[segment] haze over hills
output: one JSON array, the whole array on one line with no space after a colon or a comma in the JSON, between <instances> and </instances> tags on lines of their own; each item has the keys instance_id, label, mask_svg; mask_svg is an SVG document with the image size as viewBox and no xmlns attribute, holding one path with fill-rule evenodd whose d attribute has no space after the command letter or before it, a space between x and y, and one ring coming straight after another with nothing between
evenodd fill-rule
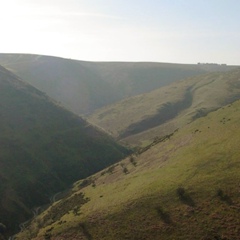
<instances>
[{"instance_id":1,"label":"haze over hills","mask_svg":"<svg viewBox=\"0 0 240 240\"><path fill-rule=\"evenodd\" d=\"M199 117L203 116L210 112L219 108L240 98L240 67L233 70L225 72L210 73L189 78L155 90L151 92L132 97L95 111L89 118L90 121L104 129L116 138L137 146L149 144L155 139L170 134L175 130L183 126Z\"/></svg>"},{"instance_id":2,"label":"haze over hills","mask_svg":"<svg viewBox=\"0 0 240 240\"><path fill-rule=\"evenodd\" d=\"M116 102L128 97L147 92L185 78L209 72L218 71L225 71L234 68L233 66L220 65L214 64L180 64L158 63L102 62L87 62L61 58L37 55L19 54L0 54L0 64L12 71L17 75L40 90L44 92L57 101L59 101L67 108L78 114L88 114L99 108Z\"/></svg>"},{"instance_id":3,"label":"haze over hills","mask_svg":"<svg viewBox=\"0 0 240 240\"><path fill-rule=\"evenodd\" d=\"M53 194L70 186L70 184L79 179L84 178L123 158L129 151L118 144L111 138L91 125L81 118L76 115L57 105L45 94L20 79L15 75L4 68L0 66L0 145L1 149L0 154L0 222L5 224L9 232L14 230L18 230L18 224L23 221L32 216L31 209L39 205L49 203L49 197Z\"/></svg>"},{"instance_id":4,"label":"haze over hills","mask_svg":"<svg viewBox=\"0 0 240 240\"><path fill-rule=\"evenodd\" d=\"M38 208L31 223L20 224L24 230L16 239L32 240L87 239L153 239L197 239L236 239L240 236L239 219L240 199L239 190L239 153L238 149L239 135L240 101L240 71L240 67L212 64L199 64L195 65L156 63L114 63L86 62L45 56L21 54L0 54L0 61L6 68L0 66L0 195L0 240L1 238L1 223L7 224L9 233L17 229L20 222L32 217L32 209ZM66 196L61 200L53 196L54 202L49 209L37 216L45 207L41 205L49 202L49 197L58 192L68 189L72 182L79 180L72 189L59 196ZM116 139L121 140L133 146L146 146L134 155L124 158L131 152L114 141L105 131L109 133ZM84 114L89 116L93 125L81 118L77 114ZM98 129L95 125L100 126L104 131ZM70 113L67 108L77 113Z\"/></svg>"},{"instance_id":5,"label":"haze over hills","mask_svg":"<svg viewBox=\"0 0 240 240\"><path fill-rule=\"evenodd\" d=\"M172 135L158 143L139 155L129 157L119 163L75 184L71 194L57 202L46 211L35 218L25 230L19 234L17 239L26 239L37 240L50 239L54 240L63 239L97 239L110 240L135 239L142 240L146 239L167 240L171 239L186 240L199 239L210 240L218 239L225 240L238 240L240 235L239 213L240 209L240 193L239 189L240 175L240 153L239 149L240 133L240 100L223 107L200 118L180 129Z\"/></svg>"}]
</instances>

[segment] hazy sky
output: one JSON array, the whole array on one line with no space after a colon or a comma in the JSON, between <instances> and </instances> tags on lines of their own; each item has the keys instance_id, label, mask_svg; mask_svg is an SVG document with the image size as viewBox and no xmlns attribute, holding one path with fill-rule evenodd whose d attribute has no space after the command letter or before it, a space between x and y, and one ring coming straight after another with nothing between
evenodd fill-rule
<instances>
[{"instance_id":1,"label":"hazy sky","mask_svg":"<svg viewBox=\"0 0 240 240\"><path fill-rule=\"evenodd\" d=\"M82 60L101 61L149 61L187 63L208 62L234 64L240 65L240 0L1 0L0 27L1 33L0 44L0 53L31 53L49 55Z\"/></svg>"}]
</instances>

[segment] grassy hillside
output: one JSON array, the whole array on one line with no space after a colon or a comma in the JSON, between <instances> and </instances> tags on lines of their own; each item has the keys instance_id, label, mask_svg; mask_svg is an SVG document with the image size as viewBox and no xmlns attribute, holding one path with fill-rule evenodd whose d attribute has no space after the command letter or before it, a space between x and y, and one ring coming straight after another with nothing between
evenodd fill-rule
<instances>
[{"instance_id":1,"label":"grassy hillside","mask_svg":"<svg viewBox=\"0 0 240 240\"><path fill-rule=\"evenodd\" d=\"M52 194L69 186L72 182L90 175L119 160L126 155L127 150L116 143L108 136L93 127L84 120L55 104L46 95L30 85L19 80L18 77L0 66L0 144L1 148L0 155L0 222L6 225L9 231L18 229L18 224L31 216L31 209L36 206L49 202L49 198Z\"/></svg>"},{"instance_id":2,"label":"grassy hillside","mask_svg":"<svg viewBox=\"0 0 240 240\"><path fill-rule=\"evenodd\" d=\"M227 72L211 73L194 77L181 81L176 82L168 86L160 88L149 93L138 95L134 97L123 100L117 103L98 110L88 118L90 121L106 130L115 137L131 144L140 145L150 144L156 137L161 137L171 133L176 129L200 117L205 115L209 112L215 110L224 105L232 102L240 98L240 86L239 82L240 74L240 68Z\"/></svg>"},{"instance_id":3,"label":"grassy hillside","mask_svg":"<svg viewBox=\"0 0 240 240\"><path fill-rule=\"evenodd\" d=\"M72 190L72 194L57 202L45 212L38 216L23 232L19 234L17 239L33 239L37 240L50 239L54 240L65 239L101 239L106 240L139 239L160 239L164 240L175 239L189 240L196 239L212 240L216 239L235 240L240 239L240 221L239 217L240 205L240 193L239 189L240 175L240 153L239 149L240 133L240 100L196 120L177 131L171 136L153 145L147 150L139 155L126 158L121 162L94 175L87 179L77 182Z\"/></svg>"},{"instance_id":4,"label":"grassy hillside","mask_svg":"<svg viewBox=\"0 0 240 240\"><path fill-rule=\"evenodd\" d=\"M169 84L178 80L208 72L215 71L224 71L234 68L230 66L226 66L210 64L206 65L171 64L163 63L123 63L117 62L113 63L91 62L77 61L66 59L36 55L12 54L0 54L0 64L9 69L22 78L40 90L47 93L51 97L56 100L61 102L64 106L78 114L89 114L94 110L113 103L128 97L134 96L138 94L148 92L152 90Z\"/></svg>"}]
</instances>

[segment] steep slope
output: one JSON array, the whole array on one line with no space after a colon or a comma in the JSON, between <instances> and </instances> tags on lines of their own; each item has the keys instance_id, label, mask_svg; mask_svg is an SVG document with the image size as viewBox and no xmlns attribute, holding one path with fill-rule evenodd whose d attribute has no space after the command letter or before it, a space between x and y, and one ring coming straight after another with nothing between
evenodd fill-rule
<instances>
[{"instance_id":1,"label":"steep slope","mask_svg":"<svg viewBox=\"0 0 240 240\"><path fill-rule=\"evenodd\" d=\"M13 54L0 54L0 64L9 69L26 81L40 90L47 93L51 97L56 100L61 102L64 106L78 114L89 114L94 110L118 101L127 97L134 96L138 94L148 92L152 90L169 84L178 80L208 72L215 71L225 71L234 67L210 64L204 65L173 64L161 63L123 63L119 62L111 63L91 62L77 61L53 57L35 55Z\"/></svg>"},{"instance_id":2,"label":"steep slope","mask_svg":"<svg viewBox=\"0 0 240 240\"><path fill-rule=\"evenodd\" d=\"M205 116L180 129L171 136L154 145L149 149L137 156L133 156L85 180L76 183L72 194L56 203L44 213L35 218L25 231L18 235L19 239L32 239L37 240L50 239L54 240L65 239L101 239L106 240L139 239L157 239L167 240L171 239L186 240L199 239L210 240L218 239L225 240L240 240L240 221L239 217L240 205L240 193L239 189L240 175L240 153L239 149L240 133L240 100Z\"/></svg>"},{"instance_id":3,"label":"steep slope","mask_svg":"<svg viewBox=\"0 0 240 240\"><path fill-rule=\"evenodd\" d=\"M32 215L30 209L41 204L49 202L49 197L54 193L65 188L78 179L83 178L119 160L126 155L127 150L115 143L112 139L93 127L84 120L55 104L43 93L28 84L23 82L15 75L0 66L0 149L0 197L0 222L6 225L9 231L18 229L18 223L23 221L27 218Z\"/></svg>"},{"instance_id":4,"label":"steep slope","mask_svg":"<svg viewBox=\"0 0 240 240\"><path fill-rule=\"evenodd\" d=\"M128 143L137 145L149 143L157 137L161 137L171 133L176 129L224 105L232 102L240 98L240 68L234 70L222 73L211 73L186 79L158 89L146 94L139 95L134 97L123 100L117 103L98 110L88 118L90 121L106 130L115 137L123 140Z\"/></svg>"}]
</instances>

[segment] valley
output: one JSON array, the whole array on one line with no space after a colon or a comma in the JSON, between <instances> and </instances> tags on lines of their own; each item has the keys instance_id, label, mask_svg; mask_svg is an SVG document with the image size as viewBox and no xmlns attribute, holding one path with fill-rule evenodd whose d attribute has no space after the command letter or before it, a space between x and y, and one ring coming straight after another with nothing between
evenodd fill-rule
<instances>
[{"instance_id":1,"label":"valley","mask_svg":"<svg viewBox=\"0 0 240 240\"><path fill-rule=\"evenodd\" d=\"M240 102L238 101L200 118L175 132L171 137L153 145L147 150L139 155L133 155L86 179L75 183L70 195L57 202L45 212L39 215L29 226L25 231L18 235L20 239L44 239L48 236L55 240L64 238L77 239L199 239L239 239L240 230L239 225L240 196L239 187L239 161L240 153L237 146L239 141Z\"/></svg>"},{"instance_id":2,"label":"valley","mask_svg":"<svg viewBox=\"0 0 240 240\"><path fill-rule=\"evenodd\" d=\"M124 156L128 154L129 150L121 146L111 138L101 131L92 126L81 118L58 105L43 93L20 79L15 75L0 66L0 130L1 134L0 139L1 146L0 157L0 177L1 181L0 190L1 194L0 209L1 211L0 222L7 226L9 232L18 230L19 223L27 220L32 214L31 209L43 204L48 203L50 196L58 191L63 190L80 178L86 177L119 160Z\"/></svg>"},{"instance_id":3,"label":"valley","mask_svg":"<svg viewBox=\"0 0 240 240\"><path fill-rule=\"evenodd\" d=\"M212 64L190 64L102 62L89 62L38 55L18 54L0 54L0 141L1 145L0 158L0 239L30 240L91 239L115 240L132 239L161 239L238 240L240 235L239 213L240 209L240 166L238 145L240 138L240 67Z\"/></svg>"}]
</instances>

